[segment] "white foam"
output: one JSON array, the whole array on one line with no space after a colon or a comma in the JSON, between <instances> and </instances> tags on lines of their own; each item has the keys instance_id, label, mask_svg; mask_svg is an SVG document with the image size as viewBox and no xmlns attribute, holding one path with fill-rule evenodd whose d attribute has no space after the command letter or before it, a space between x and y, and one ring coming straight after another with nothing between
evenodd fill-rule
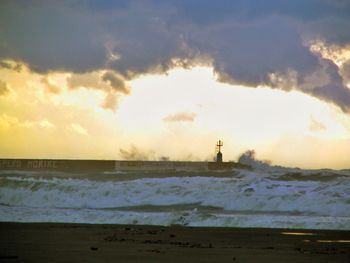
<instances>
[{"instance_id":1,"label":"white foam","mask_svg":"<svg viewBox=\"0 0 350 263\"><path fill-rule=\"evenodd\" d=\"M113 223L172 224L219 226L303 227L342 229L350 229L350 177L336 177L331 180L323 181L307 180L303 181L291 180L287 181L278 179L283 171L274 171L242 171L237 175L231 178L209 177L182 177L146 178L129 181L99 181L86 179L54 178L16 174L11 176L4 174L0 177L0 205L0 220L5 221L75 222L94 223ZM186 205L184 204L197 204L202 207L207 206L222 208L223 212L205 213L201 210L188 212L181 209L173 208L174 212L146 212L107 210L100 209L112 208L158 206Z\"/></svg>"},{"instance_id":2,"label":"white foam","mask_svg":"<svg viewBox=\"0 0 350 263\"><path fill-rule=\"evenodd\" d=\"M16 210L9 207L0 207L0 221L5 222L13 221L18 222L50 222L73 223L110 224L129 224L152 225L162 225L166 226L170 225L199 226L230 227L253 227L276 228L315 229L335 229L350 230L350 217L295 216L260 214L209 214L199 212L195 209L191 211L163 212L148 212L96 210L90 209L83 209L79 210L71 209L51 209L22 207Z\"/></svg>"}]
</instances>

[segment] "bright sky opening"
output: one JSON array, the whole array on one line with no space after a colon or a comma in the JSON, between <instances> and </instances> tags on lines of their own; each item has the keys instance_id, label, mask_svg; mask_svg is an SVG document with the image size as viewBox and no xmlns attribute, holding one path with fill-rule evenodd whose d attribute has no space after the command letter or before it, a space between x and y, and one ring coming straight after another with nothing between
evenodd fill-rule
<instances>
[{"instance_id":1,"label":"bright sky opening","mask_svg":"<svg viewBox=\"0 0 350 263\"><path fill-rule=\"evenodd\" d=\"M196 1L180 2L165 1L165 5L158 5L151 1L112 2L106 6L93 1L77 1L75 5L65 2L48 5L31 4L22 7L10 1L3 3L0 13L0 157L5 158L139 159L158 160L166 158L172 160L213 160L216 140L224 140L224 161L235 161L247 150L255 150L258 159L270 161L274 165L307 168L329 168L344 169L350 166L350 34L341 29L350 26L350 5L319 0L309 4L298 3L289 8L266 3L269 8L255 11L243 2L222 1L215 10L209 1L204 1L202 12L190 8ZM297 12L309 8L314 4L322 5L324 12ZM207 16L210 9L213 16Z\"/></svg>"}]
</instances>

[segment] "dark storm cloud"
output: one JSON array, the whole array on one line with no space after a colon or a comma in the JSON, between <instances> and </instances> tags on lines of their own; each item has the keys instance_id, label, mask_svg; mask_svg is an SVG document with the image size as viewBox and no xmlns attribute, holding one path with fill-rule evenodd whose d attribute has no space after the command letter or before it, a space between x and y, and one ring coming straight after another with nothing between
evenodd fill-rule
<instances>
[{"instance_id":1,"label":"dark storm cloud","mask_svg":"<svg viewBox=\"0 0 350 263\"><path fill-rule=\"evenodd\" d=\"M22 65L19 63L12 63L5 61L0 61L0 69L2 68L17 71L15 72L20 72L22 68Z\"/></svg>"},{"instance_id":2,"label":"dark storm cloud","mask_svg":"<svg viewBox=\"0 0 350 263\"><path fill-rule=\"evenodd\" d=\"M328 84L323 85L314 87L313 89L306 91L310 94L330 102L336 102L339 107L345 111L348 111L350 108L350 90L347 86L343 84L343 78L339 74L339 68L335 64L328 60L324 60L323 62L326 66L326 73L330 79Z\"/></svg>"},{"instance_id":3,"label":"dark storm cloud","mask_svg":"<svg viewBox=\"0 0 350 263\"><path fill-rule=\"evenodd\" d=\"M129 94L130 90L129 89L126 85L125 81L122 76L120 76L112 72L107 72L102 75L101 79L105 82L109 83L109 84L114 91L126 94Z\"/></svg>"},{"instance_id":4,"label":"dark storm cloud","mask_svg":"<svg viewBox=\"0 0 350 263\"><path fill-rule=\"evenodd\" d=\"M102 105L103 108L112 110L116 110L116 109L118 105L120 94L128 95L130 92L130 90L126 85L125 81L122 76L119 75L112 72L107 72L102 75L101 79L105 82L109 84L110 88L108 92L104 102Z\"/></svg>"},{"instance_id":5,"label":"dark storm cloud","mask_svg":"<svg viewBox=\"0 0 350 263\"><path fill-rule=\"evenodd\" d=\"M243 23L227 22L206 30L197 30L198 34L191 37L191 42L193 46L197 47L200 53L207 53L213 60L214 68L222 81L237 83L241 83L255 86L267 82L269 73L291 69L295 69L302 75L314 70L318 67L318 59L306 48L302 45L300 37L298 33L291 23L280 17L269 17L262 20Z\"/></svg>"},{"instance_id":6,"label":"dark storm cloud","mask_svg":"<svg viewBox=\"0 0 350 263\"><path fill-rule=\"evenodd\" d=\"M222 0L218 1L206 0L178 0L176 3L180 15L198 23L199 24L204 24L216 22L224 20L231 20L234 16L234 20L247 21L256 20L265 17L277 14L283 16L293 17L299 20L306 21L311 21L326 17L344 17L348 18L350 10L350 2L346 0L295 0L291 1L269 0ZM154 3L158 2L155 0Z\"/></svg>"},{"instance_id":7,"label":"dark storm cloud","mask_svg":"<svg viewBox=\"0 0 350 263\"><path fill-rule=\"evenodd\" d=\"M9 92L9 87L8 89L7 83L1 80L0 81L0 96L5 95Z\"/></svg>"},{"instance_id":8,"label":"dark storm cloud","mask_svg":"<svg viewBox=\"0 0 350 263\"><path fill-rule=\"evenodd\" d=\"M52 1L30 1L26 2L6 1L1 3L0 14L0 59L13 59L26 62L34 70L40 72L46 72L52 70L60 70L87 71L104 66L107 55L104 45L104 40L98 30L98 26L97 19L94 15L83 10L78 6L70 4L64 5L64 2Z\"/></svg>"},{"instance_id":9,"label":"dark storm cloud","mask_svg":"<svg viewBox=\"0 0 350 263\"><path fill-rule=\"evenodd\" d=\"M104 79L121 91L123 86L122 81L143 74L153 72L164 72L176 65L189 65L193 61L205 63L212 65L220 81L246 84L254 87L260 85L273 85L277 88L283 88L271 82L271 74L277 74L281 77L288 75L287 72L295 72L294 88L333 103L348 111L350 107L350 92L343 83L339 68L332 61L326 61L318 54L312 53L308 45L312 41L322 41L330 45L350 45L350 1L315 0L303 1L299 0L289 1L272 0L266 1L257 0L217 1L208 0L146 1L97 1L86 0L76 2L38 1L22 2L4 1L0 10L0 60L8 59L27 63L31 69L39 72L60 71L87 72L100 69L106 69L116 72ZM309 83L305 84L305 78L321 70L330 77L331 82L322 85Z\"/></svg>"}]
</instances>

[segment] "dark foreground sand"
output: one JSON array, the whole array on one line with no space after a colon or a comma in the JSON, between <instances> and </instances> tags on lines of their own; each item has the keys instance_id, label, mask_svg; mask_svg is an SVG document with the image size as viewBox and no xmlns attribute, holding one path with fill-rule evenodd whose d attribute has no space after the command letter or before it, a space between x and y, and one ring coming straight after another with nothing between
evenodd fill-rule
<instances>
[{"instance_id":1,"label":"dark foreground sand","mask_svg":"<svg viewBox=\"0 0 350 263\"><path fill-rule=\"evenodd\" d=\"M290 230L273 229L211 228L198 228L175 226L170 227L152 226L100 225L36 223L0 223L0 262L260 262L283 262L350 262L350 231Z\"/></svg>"}]
</instances>

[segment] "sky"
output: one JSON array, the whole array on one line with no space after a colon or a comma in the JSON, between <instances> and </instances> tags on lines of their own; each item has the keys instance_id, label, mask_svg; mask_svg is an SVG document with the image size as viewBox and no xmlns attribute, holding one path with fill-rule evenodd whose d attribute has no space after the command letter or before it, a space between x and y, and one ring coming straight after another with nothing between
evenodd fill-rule
<instances>
[{"instance_id":1,"label":"sky","mask_svg":"<svg viewBox=\"0 0 350 263\"><path fill-rule=\"evenodd\" d=\"M257 159L266 160L275 165L306 168L350 168L350 0L311 0L307 1L251 0L177 0L112 1L80 0L74 1L2 0L0 6L0 158L132 159L155 160L214 160L216 140L224 140L223 153L225 161L236 161L246 150L255 150Z\"/></svg>"}]
</instances>

